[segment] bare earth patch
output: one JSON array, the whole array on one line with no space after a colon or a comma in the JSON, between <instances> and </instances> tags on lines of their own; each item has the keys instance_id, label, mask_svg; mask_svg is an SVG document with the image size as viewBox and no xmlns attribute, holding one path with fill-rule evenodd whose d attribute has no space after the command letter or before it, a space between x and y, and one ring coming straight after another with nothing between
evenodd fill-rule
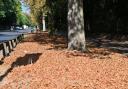
<instances>
[{"instance_id":1,"label":"bare earth patch","mask_svg":"<svg viewBox=\"0 0 128 89\"><path fill-rule=\"evenodd\" d=\"M3 65L10 65L11 67L4 76L1 76L0 85L0 89L128 89L128 58L117 53L111 52L106 49L100 48L90 48L91 53L80 53L76 51L72 52L73 51L68 51L64 48L66 48L65 39L61 37L50 37L45 33L40 33L38 34L32 34L21 43L15 48L14 52L12 52L10 56L4 59L4 64L0 65L0 67Z\"/></svg>"}]
</instances>

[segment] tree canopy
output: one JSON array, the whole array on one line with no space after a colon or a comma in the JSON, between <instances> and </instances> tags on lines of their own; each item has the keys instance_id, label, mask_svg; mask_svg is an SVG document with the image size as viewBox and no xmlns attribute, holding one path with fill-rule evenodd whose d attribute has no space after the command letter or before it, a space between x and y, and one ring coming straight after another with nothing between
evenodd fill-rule
<instances>
[{"instance_id":1,"label":"tree canopy","mask_svg":"<svg viewBox=\"0 0 128 89\"><path fill-rule=\"evenodd\" d=\"M23 0L25 1L28 6L29 4L29 6L31 10L31 19L33 22L35 24L39 26L40 26L41 29L42 23L42 16L44 11L43 8L45 5L45 0Z\"/></svg>"},{"instance_id":2,"label":"tree canopy","mask_svg":"<svg viewBox=\"0 0 128 89\"><path fill-rule=\"evenodd\" d=\"M0 21L1 19L0 25L2 25L3 27L3 25L7 26L14 25L20 25L27 24L29 19L28 20L28 16L25 16L27 15L22 12L21 4L20 0L0 0Z\"/></svg>"},{"instance_id":3,"label":"tree canopy","mask_svg":"<svg viewBox=\"0 0 128 89\"><path fill-rule=\"evenodd\" d=\"M36 21L33 23L35 23L41 27L42 25L42 18L43 14L46 14L47 15L47 19L46 19L48 23L47 24L49 28L49 30L53 32L58 29L64 30L68 29L66 28L67 26L67 19L66 21L67 15L67 0L25 0L25 1L30 7L33 21Z\"/></svg>"},{"instance_id":4,"label":"tree canopy","mask_svg":"<svg viewBox=\"0 0 128 89\"><path fill-rule=\"evenodd\" d=\"M126 3L127 3L127 1L115 0L98 0L100 1L92 0L84 0L84 14L86 27L85 30L93 32L109 32L107 33L116 32L121 32L126 33L127 31L128 26L127 23L127 9L128 7ZM25 0L28 4L30 7L32 11L31 11L36 18L36 22L41 22L41 19L42 13L46 12L47 9L49 21L48 25L49 28L55 31L56 29L59 30L67 29L67 1L69 0Z\"/></svg>"}]
</instances>

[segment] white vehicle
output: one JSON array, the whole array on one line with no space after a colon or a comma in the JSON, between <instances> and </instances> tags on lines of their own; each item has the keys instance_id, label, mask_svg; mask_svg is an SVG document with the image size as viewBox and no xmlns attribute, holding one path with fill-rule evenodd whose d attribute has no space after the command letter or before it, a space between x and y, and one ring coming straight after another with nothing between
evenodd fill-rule
<instances>
[{"instance_id":1,"label":"white vehicle","mask_svg":"<svg viewBox=\"0 0 128 89\"><path fill-rule=\"evenodd\" d=\"M23 29L28 29L28 26L27 25L23 25Z\"/></svg>"}]
</instances>

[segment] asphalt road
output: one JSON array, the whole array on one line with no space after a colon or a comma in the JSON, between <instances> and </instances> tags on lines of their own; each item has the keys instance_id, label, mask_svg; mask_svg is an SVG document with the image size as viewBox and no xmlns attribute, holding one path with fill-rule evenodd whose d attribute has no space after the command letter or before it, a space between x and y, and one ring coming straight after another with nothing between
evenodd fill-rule
<instances>
[{"instance_id":1,"label":"asphalt road","mask_svg":"<svg viewBox=\"0 0 128 89\"><path fill-rule=\"evenodd\" d=\"M0 31L0 43L3 42L7 41L12 40L23 34L26 34L31 33L31 29L27 29L29 30L19 30L11 31L7 30L3 31Z\"/></svg>"}]
</instances>

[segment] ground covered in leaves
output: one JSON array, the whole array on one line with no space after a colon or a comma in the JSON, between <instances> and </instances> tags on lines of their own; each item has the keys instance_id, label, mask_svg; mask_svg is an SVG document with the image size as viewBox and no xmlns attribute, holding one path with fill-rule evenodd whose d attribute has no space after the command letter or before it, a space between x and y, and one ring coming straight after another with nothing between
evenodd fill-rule
<instances>
[{"instance_id":1,"label":"ground covered in leaves","mask_svg":"<svg viewBox=\"0 0 128 89\"><path fill-rule=\"evenodd\" d=\"M0 72L4 72L3 75L0 75L0 89L128 89L128 57L125 56L111 51L107 49L103 48L99 48L93 47L94 48L89 48L90 52L91 53L82 53L75 51L70 51L66 50L66 41L63 37L59 36L50 36L46 33L39 33L37 34L31 34L24 40L19 44L17 46L14 50L10 55L10 56L5 58L3 63L0 67ZM7 71L3 71L6 70L7 68Z\"/></svg>"}]
</instances>

